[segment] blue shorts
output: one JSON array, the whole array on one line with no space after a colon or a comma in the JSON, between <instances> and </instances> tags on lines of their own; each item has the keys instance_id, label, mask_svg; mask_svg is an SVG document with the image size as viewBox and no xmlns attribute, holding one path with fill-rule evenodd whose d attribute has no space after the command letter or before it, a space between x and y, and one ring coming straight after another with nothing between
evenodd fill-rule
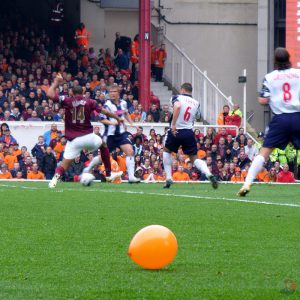
<instances>
[{"instance_id":1,"label":"blue shorts","mask_svg":"<svg viewBox=\"0 0 300 300\"><path fill-rule=\"evenodd\" d=\"M107 137L107 145L109 149L110 152L114 151L117 147L119 148L120 146L128 144L132 145L131 141L129 140L128 136L129 135L125 132L121 134L111 135Z\"/></svg>"},{"instance_id":2,"label":"blue shorts","mask_svg":"<svg viewBox=\"0 0 300 300\"><path fill-rule=\"evenodd\" d=\"M263 147L270 148L278 148L284 150L290 142L293 144L296 149L300 149L300 112L295 113L286 113L274 116L269 125L269 128L263 143Z\"/></svg>"},{"instance_id":3,"label":"blue shorts","mask_svg":"<svg viewBox=\"0 0 300 300\"><path fill-rule=\"evenodd\" d=\"M197 146L193 130L189 129L179 129L175 137L171 131L170 129L168 132L167 137L165 141L165 148L166 148L172 152L178 153L177 152L180 146L182 146L183 153L187 155L196 155L197 153Z\"/></svg>"}]
</instances>

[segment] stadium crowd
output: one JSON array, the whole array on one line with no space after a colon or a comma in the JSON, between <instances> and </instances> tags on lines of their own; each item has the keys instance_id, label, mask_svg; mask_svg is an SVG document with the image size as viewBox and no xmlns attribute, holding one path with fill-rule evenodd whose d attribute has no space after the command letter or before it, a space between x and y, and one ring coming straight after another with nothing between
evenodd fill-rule
<instances>
[{"instance_id":1,"label":"stadium crowd","mask_svg":"<svg viewBox=\"0 0 300 300\"><path fill-rule=\"evenodd\" d=\"M1 123L0 136L0 179L51 179L57 165L61 160L67 140L54 123L44 135L37 137L37 143L31 150L19 144L11 134L7 121L64 121L64 111L58 104L47 98L46 94L52 81L58 72L64 77L64 83L57 92L61 95L69 95L72 87L79 85L83 86L85 97L95 99L99 104L104 105L109 96L108 89L110 85L118 85L122 99L126 101L133 122L167 122L171 119L168 105L160 106L159 99L152 94L150 109L147 113L139 102L137 74L138 68L138 34L130 44L129 39L116 33L115 51L100 49L98 54L93 48L88 48L82 44L77 47L69 47L62 35L57 39L51 39L45 30L39 30L36 24L26 26L14 27L8 25L0 34L0 119ZM252 139L247 139L241 127L237 135L223 127L218 133L209 127L205 135L196 129L195 133L198 149L198 157L205 160L212 173L221 181L243 182L252 161L258 150ZM147 137L140 126L135 134L128 134L135 151L135 175L147 181L156 181L165 180L162 159L164 135L157 134L153 128ZM285 151L275 149L270 160L259 174L257 180L265 182L294 182L294 173L300 164L300 153L289 146ZM205 176L197 171L187 157L180 151L173 154L173 181L197 180L206 180ZM84 151L75 160L65 176L65 181L77 181L83 169L97 154ZM163 44L158 49L152 45L151 56L152 71L156 81L161 81L165 61L167 56ZM238 107L234 107L233 111L229 113L229 107L225 107L219 117L218 124L240 126L241 114ZM125 156L118 148L113 149L111 159L112 171L123 171L123 179L127 179ZM97 179L103 180L105 169L101 166L94 168L93 172ZM95 114L92 121L99 121L99 116ZM100 128L95 126L95 133L100 134ZM131 63L132 69L128 69ZM260 134L259 139L264 138Z\"/></svg>"}]
</instances>

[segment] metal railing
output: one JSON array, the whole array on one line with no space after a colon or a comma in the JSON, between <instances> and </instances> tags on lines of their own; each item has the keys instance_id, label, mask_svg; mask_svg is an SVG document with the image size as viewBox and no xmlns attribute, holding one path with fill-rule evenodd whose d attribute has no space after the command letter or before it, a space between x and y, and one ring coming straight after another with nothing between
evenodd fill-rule
<instances>
[{"instance_id":1,"label":"metal railing","mask_svg":"<svg viewBox=\"0 0 300 300\"><path fill-rule=\"evenodd\" d=\"M193 87L193 97L200 102L203 119L210 124L217 124L218 115L222 110L223 106L226 104L231 107L233 104L230 95L228 98L208 77L206 71L201 71L183 51L183 50L164 34L163 36L163 41L165 44L168 57L165 64L164 73L164 78L177 90L179 90L182 83L187 82L191 83ZM154 31L160 30L153 24ZM156 31L156 36L158 40L158 35Z\"/></svg>"}]
</instances>

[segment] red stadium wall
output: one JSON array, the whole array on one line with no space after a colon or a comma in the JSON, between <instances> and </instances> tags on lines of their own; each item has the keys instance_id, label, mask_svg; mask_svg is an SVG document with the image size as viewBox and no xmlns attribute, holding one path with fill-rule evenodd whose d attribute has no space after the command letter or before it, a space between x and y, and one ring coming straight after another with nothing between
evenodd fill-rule
<instances>
[{"instance_id":1,"label":"red stadium wall","mask_svg":"<svg viewBox=\"0 0 300 300\"><path fill-rule=\"evenodd\" d=\"M300 67L300 6L299 1L293 0L286 0L286 47L290 53L291 55L291 59L293 67Z\"/></svg>"}]
</instances>

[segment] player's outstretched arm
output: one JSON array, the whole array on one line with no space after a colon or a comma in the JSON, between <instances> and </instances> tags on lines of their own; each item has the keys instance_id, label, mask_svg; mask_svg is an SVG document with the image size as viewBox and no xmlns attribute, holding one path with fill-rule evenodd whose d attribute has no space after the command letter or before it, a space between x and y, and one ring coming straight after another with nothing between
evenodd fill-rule
<instances>
[{"instance_id":1,"label":"player's outstretched arm","mask_svg":"<svg viewBox=\"0 0 300 300\"><path fill-rule=\"evenodd\" d=\"M49 88L47 92L47 96L52 99L54 99L56 96L56 89L59 85L60 83L63 79L61 75L59 73L55 78L53 82Z\"/></svg>"},{"instance_id":2,"label":"player's outstretched arm","mask_svg":"<svg viewBox=\"0 0 300 300\"><path fill-rule=\"evenodd\" d=\"M115 114L104 108L102 108L101 113L104 114L109 117L112 118L116 119L118 123L123 123L124 121L124 120L120 118Z\"/></svg>"},{"instance_id":3,"label":"player's outstretched arm","mask_svg":"<svg viewBox=\"0 0 300 300\"><path fill-rule=\"evenodd\" d=\"M138 126L134 125L134 124L129 113L127 112L125 112L124 115L125 119L127 120L129 124L137 129L138 129Z\"/></svg>"},{"instance_id":4,"label":"player's outstretched arm","mask_svg":"<svg viewBox=\"0 0 300 300\"><path fill-rule=\"evenodd\" d=\"M99 122L105 125L111 125L115 126L118 125L118 122L114 121L111 121L107 119L104 119L100 121Z\"/></svg>"}]
</instances>

